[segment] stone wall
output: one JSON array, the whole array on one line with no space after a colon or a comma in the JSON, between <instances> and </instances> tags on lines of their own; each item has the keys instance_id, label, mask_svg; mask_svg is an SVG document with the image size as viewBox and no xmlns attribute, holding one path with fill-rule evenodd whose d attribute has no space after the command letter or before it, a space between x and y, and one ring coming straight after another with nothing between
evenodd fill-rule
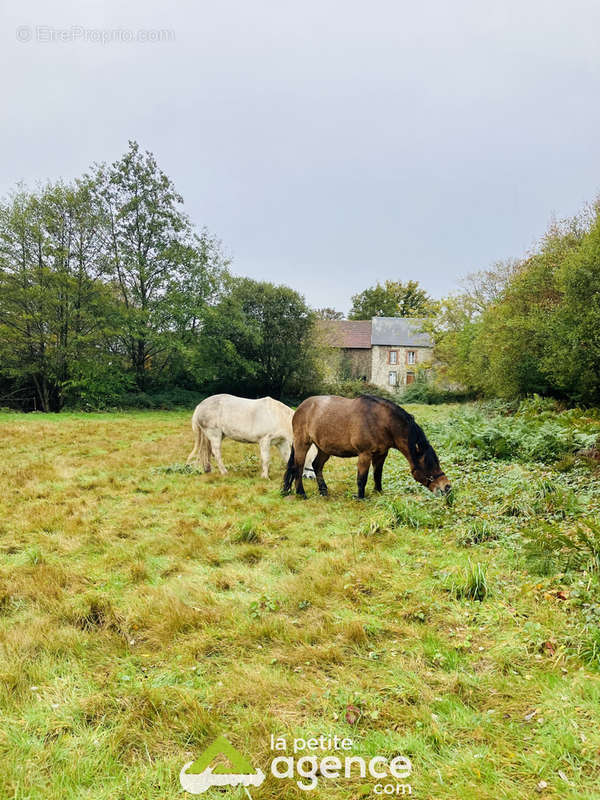
<instances>
[{"instance_id":1,"label":"stone wall","mask_svg":"<svg viewBox=\"0 0 600 800\"><path fill-rule=\"evenodd\" d=\"M371 349L371 382L382 387L393 391L394 386L389 384L389 372L396 372L398 388L407 384L407 373L412 372L416 374L418 366L431 361L433 349L424 347L403 347L383 345L373 345ZM407 354L409 350L415 352L415 365L407 364ZM391 350L397 352L397 364L389 364L389 354Z\"/></svg>"}]
</instances>

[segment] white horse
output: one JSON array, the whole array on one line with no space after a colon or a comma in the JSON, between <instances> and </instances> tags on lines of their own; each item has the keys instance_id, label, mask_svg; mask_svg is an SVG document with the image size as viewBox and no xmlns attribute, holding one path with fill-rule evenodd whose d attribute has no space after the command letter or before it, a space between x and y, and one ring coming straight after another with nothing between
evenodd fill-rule
<instances>
[{"instance_id":1,"label":"white horse","mask_svg":"<svg viewBox=\"0 0 600 800\"><path fill-rule=\"evenodd\" d=\"M262 464L262 477L269 478L270 449L271 445L276 445L286 465L289 458L293 439L292 420L294 410L280 402L269 397L254 399L239 398L228 394L218 394L207 398L196 407L192 419L192 428L195 438L194 447L186 462L200 461L205 472L211 472L211 456L214 456L221 474L227 474L221 455L221 442L224 437L240 442L259 444ZM313 446L307 455L305 477L315 477L310 465L317 451Z\"/></svg>"}]
</instances>

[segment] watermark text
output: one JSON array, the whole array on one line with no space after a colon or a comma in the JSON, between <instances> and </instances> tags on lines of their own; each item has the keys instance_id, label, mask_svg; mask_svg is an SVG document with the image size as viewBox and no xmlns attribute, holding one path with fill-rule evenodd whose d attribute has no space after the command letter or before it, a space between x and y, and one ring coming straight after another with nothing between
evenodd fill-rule
<instances>
[{"instance_id":1,"label":"watermark text","mask_svg":"<svg viewBox=\"0 0 600 800\"><path fill-rule=\"evenodd\" d=\"M96 28L74 25L67 27L56 27L48 25L19 25L15 32L17 41L24 43L60 44L73 43L99 44L158 43L167 43L175 41L175 31L170 29L138 28Z\"/></svg>"}]
</instances>

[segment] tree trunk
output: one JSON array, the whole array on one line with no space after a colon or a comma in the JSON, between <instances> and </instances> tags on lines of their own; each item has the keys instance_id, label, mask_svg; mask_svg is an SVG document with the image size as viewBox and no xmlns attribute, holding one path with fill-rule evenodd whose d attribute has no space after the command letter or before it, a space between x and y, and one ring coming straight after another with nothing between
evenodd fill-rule
<instances>
[{"instance_id":1,"label":"tree trunk","mask_svg":"<svg viewBox=\"0 0 600 800\"><path fill-rule=\"evenodd\" d=\"M141 391L145 391L146 385L146 371L145 367L146 363L146 345L145 340L137 340L134 351L135 355L135 362L136 384L140 392Z\"/></svg>"}]
</instances>

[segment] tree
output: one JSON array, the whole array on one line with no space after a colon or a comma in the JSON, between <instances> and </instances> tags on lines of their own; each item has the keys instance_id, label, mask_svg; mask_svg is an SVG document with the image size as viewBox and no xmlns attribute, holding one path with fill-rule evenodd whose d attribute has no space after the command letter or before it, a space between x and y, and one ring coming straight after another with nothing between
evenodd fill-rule
<instances>
[{"instance_id":1,"label":"tree","mask_svg":"<svg viewBox=\"0 0 600 800\"><path fill-rule=\"evenodd\" d=\"M70 388L92 367L97 379L110 360L110 340L118 311L116 297L99 279L101 269L99 255L100 221L92 202L92 188L89 181L78 181L72 185L49 185L37 193L19 192L0 207L0 358L2 371L13 381L14 391L33 392L37 399L36 406L45 411L59 411Z\"/></svg>"},{"instance_id":2,"label":"tree","mask_svg":"<svg viewBox=\"0 0 600 800\"><path fill-rule=\"evenodd\" d=\"M214 296L227 264L220 254L219 243L204 233L197 237L181 207L183 201L172 182L158 166L155 157L149 152L142 152L136 142L130 142L127 153L109 167L102 165L96 169L97 194L105 219L105 238L106 268L114 281L126 310L126 322L122 339L138 390L143 391L147 388L149 377L159 378L177 351L174 332L187 326L192 332L197 331L203 311Z\"/></svg>"},{"instance_id":3,"label":"tree","mask_svg":"<svg viewBox=\"0 0 600 800\"><path fill-rule=\"evenodd\" d=\"M551 319L552 336L548 337L543 364L544 371L571 400L599 405L600 401L600 203L596 203L589 228L577 244L569 249L557 270L557 285L561 295L561 303L555 310Z\"/></svg>"},{"instance_id":4,"label":"tree","mask_svg":"<svg viewBox=\"0 0 600 800\"><path fill-rule=\"evenodd\" d=\"M481 313L487 309L491 304L500 300L504 291L516 274L521 268L522 262L515 259L510 259L503 261L497 261L491 268L473 273L467 276L462 283L466 294L471 300L474 309Z\"/></svg>"},{"instance_id":5,"label":"tree","mask_svg":"<svg viewBox=\"0 0 600 800\"><path fill-rule=\"evenodd\" d=\"M314 314L316 319L325 320L340 320L344 318L343 313L336 310L330 307L323 307L325 308L315 309Z\"/></svg>"},{"instance_id":6,"label":"tree","mask_svg":"<svg viewBox=\"0 0 600 800\"><path fill-rule=\"evenodd\" d=\"M290 288L244 278L231 280L230 292L207 315L203 333L203 365L201 377L216 388L229 389L248 394L269 394L276 398L302 384L314 369L311 347L313 317L303 297Z\"/></svg>"},{"instance_id":7,"label":"tree","mask_svg":"<svg viewBox=\"0 0 600 800\"><path fill-rule=\"evenodd\" d=\"M473 370L473 345L478 333L478 317L477 306L470 296L464 293L459 295L447 297L440 302L435 316L424 327L431 334L434 344L434 357L439 366L437 371L441 378L450 384L457 384L470 389L480 388Z\"/></svg>"},{"instance_id":8,"label":"tree","mask_svg":"<svg viewBox=\"0 0 600 800\"><path fill-rule=\"evenodd\" d=\"M67 400L96 406L117 402L123 392L159 384L192 383L201 348L203 318L208 307L218 301L228 268L217 240L204 231L196 235L180 207L181 199L150 153L142 153L133 141L124 157L111 166L97 166L91 175L70 184L57 183L34 193L19 191L0 205L0 386L11 396L35 397L35 406L44 410L59 410Z\"/></svg>"},{"instance_id":9,"label":"tree","mask_svg":"<svg viewBox=\"0 0 600 800\"><path fill-rule=\"evenodd\" d=\"M379 283L352 297L352 307L348 319L358 320L369 319L373 317L421 317L426 316L431 312L432 302L428 295L419 285L417 281L410 280L405 283L398 281L391 281L387 280L383 286Z\"/></svg>"},{"instance_id":10,"label":"tree","mask_svg":"<svg viewBox=\"0 0 600 800\"><path fill-rule=\"evenodd\" d=\"M443 363L446 375L469 389L491 396L514 398L533 393L550 394L589 402L598 396L600 342L595 343L595 332L600 324L600 317L594 305L600 290L600 251L593 242L596 229L588 217L577 217L560 224L554 223L545 235L536 251L520 262L507 262L470 277L465 294L444 300L435 323L436 358Z\"/></svg>"}]
</instances>

